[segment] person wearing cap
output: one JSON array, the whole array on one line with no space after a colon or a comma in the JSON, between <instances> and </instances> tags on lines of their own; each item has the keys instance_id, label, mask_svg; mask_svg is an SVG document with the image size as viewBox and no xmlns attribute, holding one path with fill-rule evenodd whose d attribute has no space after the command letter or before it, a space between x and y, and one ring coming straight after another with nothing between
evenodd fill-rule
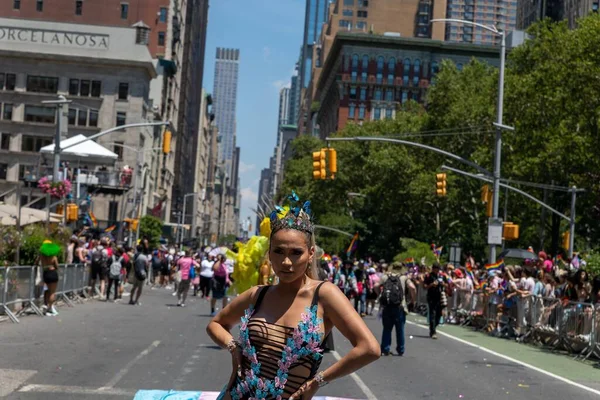
<instances>
[{"instance_id":1,"label":"person wearing cap","mask_svg":"<svg viewBox=\"0 0 600 400\"><path fill-rule=\"evenodd\" d=\"M437 339L436 327L440 324L442 315L442 292L448 283L447 279L440 272L440 265L437 261L433 263L431 272L424 278L424 287L427 291L427 296L429 320L429 334L432 339Z\"/></svg>"},{"instance_id":2,"label":"person wearing cap","mask_svg":"<svg viewBox=\"0 0 600 400\"><path fill-rule=\"evenodd\" d=\"M406 283L408 278L404 272L400 263L394 263L386 269L386 273L380 278L379 291L381 293L380 302L380 316L382 321L383 329L381 344L381 351L382 355L387 356L391 355L392 332L395 326L396 332L396 351L399 356L403 356L405 351L405 326L408 309L406 301ZM392 286L395 282L400 284L399 288L402 295L402 299L400 304L385 304L382 299L386 288L385 284L389 280Z\"/></svg>"}]
</instances>

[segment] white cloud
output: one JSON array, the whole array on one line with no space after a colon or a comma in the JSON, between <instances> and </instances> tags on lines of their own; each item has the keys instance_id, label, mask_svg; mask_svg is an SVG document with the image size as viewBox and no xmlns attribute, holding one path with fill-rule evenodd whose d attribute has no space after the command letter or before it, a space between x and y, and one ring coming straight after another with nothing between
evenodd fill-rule
<instances>
[{"instance_id":1,"label":"white cloud","mask_svg":"<svg viewBox=\"0 0 600 400\"><path fill-rule=\"evenodd\" d=\"M240 161L239 168L239 173L242 174L254 170L256 167L256 165L252 164L247 164L242 161Z\"/></svg>"},{"instance_id":2,"label":"white cloud","mask_svg":"<svg viewBox=\"0 0 600 400\"><path fill-rule=\"evenodd\" d=\"M272 86L277 89L278 93L282 88L289 88L290 86L290 84L289 80L277 80L273 82L272 81Z\"/></svg>"},{"instance_id":3,"label":"white cloud","mask_svg":"<svg viewBox=\"0 0 600 400\"><path fill-rule=\"evenodd\" d=\"M241 191L242 202L246 203L246 204L250 203L250 204L254 205L257 203L258 199L258 194L248 187L249 188L243 188Z\"/></svg>"}]
</instances>

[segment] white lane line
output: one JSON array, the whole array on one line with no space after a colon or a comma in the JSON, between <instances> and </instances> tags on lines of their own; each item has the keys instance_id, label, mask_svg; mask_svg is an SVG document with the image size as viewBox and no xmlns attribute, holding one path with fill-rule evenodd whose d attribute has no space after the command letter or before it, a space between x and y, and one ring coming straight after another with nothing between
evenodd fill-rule
<instances>
[{"instance_id":1,"label":"white lane line","mask_svg":"<svg viewBox=\"0 0 600 400\"><path fill-rule=\"evenodd\" d=\"M110 389L114 387L129 371L135 364L148 354L160 344L159 340L155 341L147 348L140 353L115 375L104 387L100 388L100 390Z\"/></svg>"},{"instance_id":2,"label":"white lane line","mask_svg":"<svg viewBox=\"0 0 600 400\"><path fill-rule=\"evenodd\" d=\"M570 385L598 395L600 395L600 391L552 373L540 368L494 351L482 346L477 345L452 335L438 330L437 333L466 345L470 346L503 359L517 364L557 380ZM406 323L415 326L428 330L429 327L410 321L406 321Z\"/></svg>"},{"instance_id":3,"label":"white lane line","mask_svg":"<svg viewBox=\"0 0 600 400\"><path fill-rule=\"evenodd\" d=\"M40 384L33 384L22 387L18 392L26 392L49 393L79 395L100 395L123 396L135 396L137 390L108 388L96 388L77 386L44 385Z\"/></svg>"},{"instance_id":4,"label":"white lane line","mask_svg":"<svg viewBox=\"0 0 600 400\"><path fill-rule=\"evenodd\" d=\"M0 369L0 398L7 396L13 392L30 378L38 372L34 370L3 369Z\"/></svg>"},{"instance_id":5,"label":"white lane line","mask_svg":"<svg viewBox=\"0 0 600 400\"><path fill-rule=\"evenodd\" d=\"M377 400L377 398L373 393L363 381L356 373L351 373L350 376L365 395L367 399L368 400ZM330 352L334 357L338 362L342 357L337 351L332 351Z\"/></svg>"}]
</instances>

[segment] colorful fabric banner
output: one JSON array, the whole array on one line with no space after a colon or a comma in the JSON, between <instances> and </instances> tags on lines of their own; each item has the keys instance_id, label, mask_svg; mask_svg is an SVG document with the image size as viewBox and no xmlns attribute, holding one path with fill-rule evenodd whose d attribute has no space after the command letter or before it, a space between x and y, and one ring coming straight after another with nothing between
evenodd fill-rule
<instances>
[{"instance_id":1,"label":"colorful fabric banner","mask_svg":"<svg viewBox=\"0 0 600 400\"><path fill-rule=\"evenodd\" d=\"M504 260L500 260L493 264L487 264L486 263L485 268L488 273L492 271L497 271L501 270L505 267Z\"/></svg>"},{"instance_id":2,"label":"colorful fabric banner","mask_svg":"<svg viewBox=\"0 0 600 400\"><path fill-rule=\"evenodd\" d=\"M414 258L410 257L405 260L405 265L409 268L413 268L414 266Z\"/></svg>"},{"instance_id":3,"label":"colorful fabric banner","mask_svg":"<svg viewBox=\"0 0 600 400\"><path fill-rule=\"evenodd\" d=\"M111 226L107 228L106 228L104 232L107 233L109 233L116 229L116 225L113 225Z\"/></svg>"},{"instance_id":4,"label":"colorful fabric banner","mask_svg":"<svg viewBox=\"0 0 600 400\"><path fill-rule=\"evenodd\" d=\"M353 252L355 252L358 246L359 235L357 231L353 237L352 241L351 241L350 245L347 250L347 257L350 257Z\"/></svg>"},{"instance_id":5,"label":"colorful fabric banner","mask_svg":"<svg viewBox=\"0 0 600 400\"><path fill-rule=\"evenodd\" d=\"M139 390L136 394L133 400L217 400L220 392L181 391L183 392L159 390ZM312 398L315 400L359 400L357 399L353 399L322 396L317 396Z\"/></svg>"}]
</instances>

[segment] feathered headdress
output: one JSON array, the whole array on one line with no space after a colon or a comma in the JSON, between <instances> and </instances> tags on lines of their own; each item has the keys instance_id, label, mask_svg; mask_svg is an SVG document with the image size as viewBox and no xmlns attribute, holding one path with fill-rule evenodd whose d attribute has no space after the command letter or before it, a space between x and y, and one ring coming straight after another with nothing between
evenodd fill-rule
<instances>
[{"instance_id":1,"label":"feathered headdress","mask_svg":"<svg viewBox=\"0 0 600 400\"><path fill-rule=\"evenodd\" d=\"M293 190L292 193L288 198L290 206L285 208L280 206L275 206L275 210L270 213L271 232L274 233L282 229L293 229L308 233L313 233L314 227L311 217L310 201L305 201L301 207L301 203L296 193Z\"/></svg>"}]
</instances>

